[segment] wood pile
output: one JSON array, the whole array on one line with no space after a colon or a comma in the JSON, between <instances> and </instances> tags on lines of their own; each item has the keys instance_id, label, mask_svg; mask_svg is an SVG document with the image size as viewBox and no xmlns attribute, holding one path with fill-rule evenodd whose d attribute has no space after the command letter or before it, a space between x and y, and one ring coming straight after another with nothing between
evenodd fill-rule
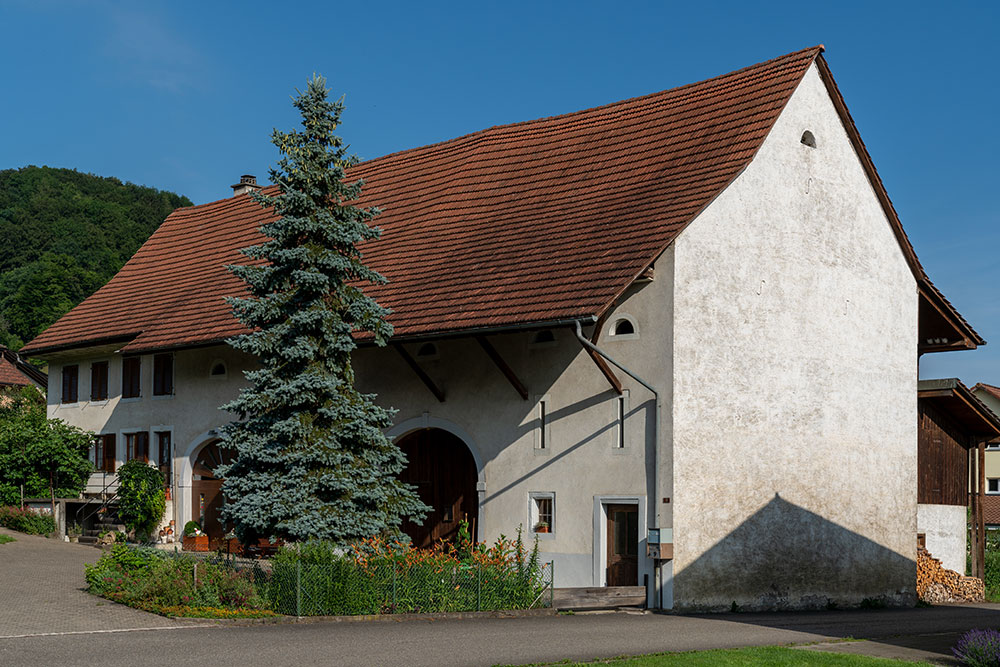
<instances>
[{"instance_id":1,"label":"wood pile","mask_svg":"<svg viewBox=\"0 0 1000 667\"><path fill-rule=\"evenodd\" d=\"M983 581L977 578L964 576L954 571L943 568L939 559L934 559L927 550L922 548L918 548L916 589L919 599L931 604L975 602L983 602L985 598L985 590Z\"/></svg>"}]
</instances>

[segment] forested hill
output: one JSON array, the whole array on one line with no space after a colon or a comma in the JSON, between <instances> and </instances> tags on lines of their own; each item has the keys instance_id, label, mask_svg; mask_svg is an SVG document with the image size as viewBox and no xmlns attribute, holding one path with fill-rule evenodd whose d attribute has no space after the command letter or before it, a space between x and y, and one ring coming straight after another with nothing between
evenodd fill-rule
<instances>
[{"instance_id":1,"label":"forested hill","mask_svg":"<svg viewBox=\"0 0 1000 667\"><path fill-rule=\"evenodd\" d=\"M175 208L193 205L186 197L105 177L64 169L28 166L20 169L0 170L0 345L18 349L110 279Z\"/></svg>"}]
</instances>

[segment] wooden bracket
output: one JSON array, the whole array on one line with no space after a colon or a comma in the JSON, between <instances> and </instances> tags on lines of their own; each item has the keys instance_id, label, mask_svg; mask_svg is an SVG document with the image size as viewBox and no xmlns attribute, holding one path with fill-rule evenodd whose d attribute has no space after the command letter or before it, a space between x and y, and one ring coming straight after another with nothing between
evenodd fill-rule
<instances>
[{"instance_id":1,"label":"wooden bracket","mask_svg":"<svg viewBox=\"0 0 1000 667\"><path fill-rule=\"evenodd\" d=\"M595 364L604 375L615 392L619 395L623 395L623 386L620 380L605 360L598 354L589 348L585 348ZM591 337L591 343L596 345L610 310L610 308L598 319Z\"/></svg>"},{"instance_id":2,"label":"wooden bracket","mask_svg":"<svg viewBox=\"0 0 1000 667\"><path fill-rule=\"evenodd\" d=\"M482 336L476 336L476 340L493 362L524 400L528 400L528 390L510 367L486 338Z\"/></svg>"},{"instance_id":3,"label":"wooden bracket","mask_svg":"<svg viewBox=\"0 0 1000 667\"><path fill-rule=\"evenodd\" d=\"M415 373L436 398L440 402L445 402L445 394L424 371L402 345L392 342L392 346Z\"/></svg>"}]
</instances>

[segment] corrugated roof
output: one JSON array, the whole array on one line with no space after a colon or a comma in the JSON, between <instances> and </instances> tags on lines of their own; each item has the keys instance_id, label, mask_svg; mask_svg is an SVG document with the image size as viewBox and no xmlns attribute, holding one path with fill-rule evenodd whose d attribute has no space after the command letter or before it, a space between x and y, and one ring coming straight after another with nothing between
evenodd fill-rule
<instances>
[{"instance_id":1,"label":"corrugated roof","mask_svg":"<svg viewBox=\"0 0 1000 667\"><path fill-rule=\"evenodd\" d=\"M706 81L571 114L499 127L361 163L349 175L366 179L362 204L379 206L383 239L363 245L364 261L390 279L388 284L365 290L391 311L397 338L448 334L599 316L673 240L750 162L809 66L818 60L824 73L820 47L813 47ZM237 251L262 240L257 229L272 216L245 195L175 211L110 282L22 349L25 354L37 354L119 338L126 353L209 344L243 332L222 297L245 294L243 287L223 266L247 260ZM925 277L900 226L896 233L918 277Z\"/></svg>"}]
</instances>

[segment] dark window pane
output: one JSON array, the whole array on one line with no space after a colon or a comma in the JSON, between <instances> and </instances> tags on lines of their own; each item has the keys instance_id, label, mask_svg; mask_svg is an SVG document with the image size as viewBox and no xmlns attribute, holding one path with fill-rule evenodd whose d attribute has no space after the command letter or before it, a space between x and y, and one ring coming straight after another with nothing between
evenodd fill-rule
<instances>
[{"instance_id":1,"label":"dark window pane","mask_svg":"<svg viewBox=\"0 0 1000 667\"><path fill-rule=\"evenodd\" d=\"M134 398L140 396L140 357L123 357L122 374L122 398Z\"/></svg>"},{"instance_id":2,"label":"dark window pane","mask_svg":"<svg viewBox=\"0 0 1000 667\"><path fill-rule=\"evenodd\" d=\"M91 365L91 400L95 401L108 399L108 362L97 362Z\"/></svg>"},{"instance_id":3,"label":"dark window pane","mask_svg":"<svg viewBox=\"0 0 1000 667\"><path fill-rule=\"evenodd\" d=\"M79 368L76 364L69 366L64 366L62 370L62 403L74 403L78 401L78 374Z\"/></svg>"},{"instance_id":4,"label":"dark window pane","mask_svg":"<svg viewBox=\"0 0 1000 667\"><path fill-rule=\"evenodd\" d=\"M161 354L154 356L154 363L153 394L157 396L169 395L173 393L173 354Z\"/></svg>"}]
</instances>

